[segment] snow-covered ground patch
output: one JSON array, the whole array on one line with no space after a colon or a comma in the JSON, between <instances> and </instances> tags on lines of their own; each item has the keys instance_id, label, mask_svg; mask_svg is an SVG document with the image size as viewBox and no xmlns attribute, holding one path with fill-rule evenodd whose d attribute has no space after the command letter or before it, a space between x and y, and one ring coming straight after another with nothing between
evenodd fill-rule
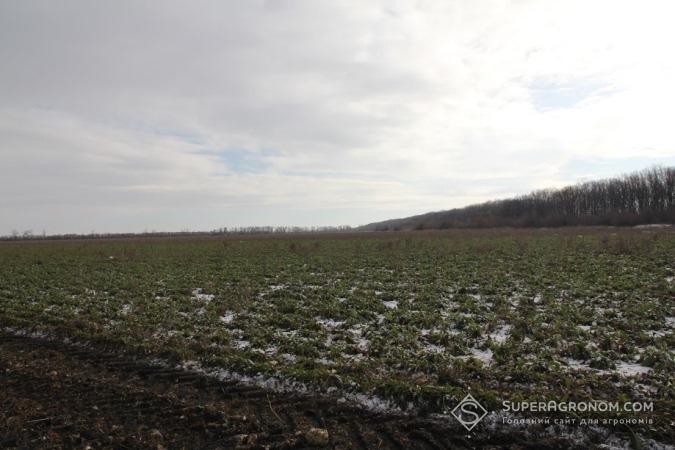
<instances>
[{"instance_id":1,"label":"snow-covered ground patch","mask_svg":"<svg viewBox=\"0 0 675 450\"><path fill-rule=\"evenodd\" d=\"M320 324L329 329L334 329L340 327L346 323L346 321L335 320L329 318L315 317L316 322Z\"/></svg>"},{"instance_id":2,"label":"snow-covered ground patch","mask_svg":"<svg viewBox=\"0 0 675 450\"><path fill-rule=\"evenodd\" d=\"M385 307L389 309L394 309L398 308L398 306L399 302L395 300L392 300L388 301L384 301L382 302Z\"/></svg>"},{"instance_id":3,"label":"snow-covered ground patch","mask_svg":"<svg viewBox=\"0 0 675 450\"><path fill-rule=\"evenodd\" d=\"M247 348L251 346L250 342L242 339L243 340L236 340L232 341L231 346L237 349L243 349Z\"/></svg>"},{"instance_id":4,"label":"snow-covered ground patch","mask_svg":"<svg viewBox=\"0 0 675 450\"><path fill-rule=\"evenodd\" d=\"M423 350L428 353L435 353L440 354L446 352L446 348L445 347L433 344L428 343L423 345Z\"/></svg>"},{"instance_id":5,"label":"snow-covered ground patch","mask_svg":"<svg viewBox=\"0 0 675 450\"><path fill-rule=\"evenodd\" d=\"M590 366L585 362L583 361L571 358L567 358L563 361L572 369L581 370L591 370Z\"/></svg>"},{"instance_id":6,"label":"snow-covered ground patch","mask_svg":"<svg viewBox=\"0 0 675 450\"><path fill-rule=\"evenodd\" d=\"M460 359L474 358L480 361L485 365L488 366L492 363L493 359L493 352L489 349L484 350L476 348L472 348L468 350L470 351L470 355L458 356L455 358Z\"/></svg>"},{"instance_id":7,"label":"snow-covered ground patch","mask_svg":"<svg viewBox=\"0 0 675 450\"><path fill-rule=\"evenodd\" d=\"M215 295L211 294L207 294L203 293L203 289L201 288L195 288L192 292L192 299L195 300L203 301L208 302L212 301L215 297Z\"/></svg>"},{"instance_id":8,"label":"snow-covered ground patch","mask_svg":"<svg viewBox=\"0 0 675 450\"><path fill-rule=\"evenodd\" d=\"M648 367L633 363L627 363L622 361L618 363L616 371L620 373L621 375L626 376L637 376L647 374L653 370L649 367Z\"/></svg>"},{"instance_id":9,"label":"snow-covered ground patch","mask_svg":"<svg viewBox=\"0 0 675 450\"><path fill-rule=\"evenodd\" d=\"M220 322L224 324L229 324L234 320L236 316L234 312L230 311L227 311L223 316L219 317Z\"/></svg>"},{"instance_id":10,"label":"snow-covered ground patch","mask_svg":"<svg viewBox=\"0 0 675 450\"><path fill-rule=\"evenodd\" d=\"M506 341L509 337L512 326L507 324L502 326L493 333L489 335L490 339L498 343L502 343Z\"/></svg>"}]
</instances>

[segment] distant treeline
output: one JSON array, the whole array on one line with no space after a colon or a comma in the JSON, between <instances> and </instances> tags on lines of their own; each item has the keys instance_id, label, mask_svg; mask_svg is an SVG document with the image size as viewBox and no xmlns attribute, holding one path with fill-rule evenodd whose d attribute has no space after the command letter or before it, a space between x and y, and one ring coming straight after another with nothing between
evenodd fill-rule
<instances>
[{"instance_id":1,"label":"distant treeline","mask_svg":"<svg viewBox=\"0 0 675 450\"><path fill-rule=\"evenodd\" d=\"M345 232L352 231L352 227L348 225L344 225L340 226L328 226L312 227L290 226L260 226L238 227L229 228L225 227L211 231L211 234L233 234L237 235L252 234L275 234L298 233L326 233Z\"/></svg>"},{"instance_id":2,"label":"distant treeline","mask_svg":"<svg viewBox=\"0 0 675 450\"><path fill-rule=\"evenodd\" d=\"M614 178L587 182L558 189L539 190L516 198L492 201L466 207L370 224L359 229L365 230L379 230L442 229L464 227L550 227L582 225L602 225L625 226L652 223L675 223L675 167L656 167Z\"/></svg>"},{"instance_id":3,"label":"distant treeline","mask_svg":"<svg viewBox=\"0 0 675 450\"><path fill-rule=\"evenodd\" d=\"M49 235L44 232L41 234L34 234L31 229L20 232L15 230L9 236L0 236L0 240L52 240L85 239L126 238L151 237L172 237L238 235L288 234L311 233L333 233L348 232L353 230L350 226L344 225L341 226L303 227L295 226L261 226L239 227L230 228L226 227L215 229L211 231L194 231L164 232L150 231L135 233L96 233L94 232L86 234L59 234Z\"/></svg>"}]
</instances>

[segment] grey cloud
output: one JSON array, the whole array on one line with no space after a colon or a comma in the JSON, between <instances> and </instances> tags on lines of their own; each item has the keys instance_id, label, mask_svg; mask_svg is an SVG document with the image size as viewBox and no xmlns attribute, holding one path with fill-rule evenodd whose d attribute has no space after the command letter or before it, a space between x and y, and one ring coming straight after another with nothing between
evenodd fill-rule
<instances>
[{"instance_id":1,"label":"grey cloud","mask_svg":"<svg viewBox=\"0 0 675 450\"><path fill-rule=\"evenodd\" d=\"M201 228L268 219L275 224L303 219L307 224L367 222L418 208L441 209L511 191L521 179L523 192L549 181L572 181L565 165L585 152L622 146L622 157L639 156L641 136L648 136L652 156L665 152L672 140L657 120L633 131L621 125L630 118L615 117L618 109L639 116L636 99L648 98L655 110L665 111L669 94L651 98L628 66L647 68L661 64L656 50L652 53L599 52L608 44L624 39L608 28L597 43L592 20L578 31L590 33L568 45L564 28L556 35L554 24L573 20L580 11L566 2L550 10L535 2L403 2L229 1L0 1L0 190L13 193L0 201L0 235L11 229L44 226L55 231L125 228ZM604 98L563 112L541 115L526 84L541 77L591 77L603 85L622 86L608 104ZM229 159L216 156L222 150L240 152ZM654 40L640 43L662 49ZM496 172L505 179L490 184ZM277 153L260 156L266 148ZM598 26L612 26L610 18Z\"/></svg>"}]
</instances>

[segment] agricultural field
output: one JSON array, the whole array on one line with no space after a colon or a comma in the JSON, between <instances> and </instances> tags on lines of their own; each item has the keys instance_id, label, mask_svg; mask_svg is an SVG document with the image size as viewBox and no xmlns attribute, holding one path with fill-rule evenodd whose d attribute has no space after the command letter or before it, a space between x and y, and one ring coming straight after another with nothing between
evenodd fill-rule
<instances>
[{"instance_id":1,"label":"agricultural field","mask_svg":"<svg viewBox=\"0 0 675 450\"><path fill-rule=\"evenodd\" d=\"M469 391L490 413L492 423L498 422L503 401L597 400L653 403L653 411L639 413L651 423L609 428L636 441L674 442L675 410L675 231L662 229L574 228L543 230L461 230L437 232L379 233L254 237L92 240L0 243L0 323L5 331L27 331L39 336L60 336L72 341L107 343L225 379L254 383L274 390L310 392L362 406L369 410L453 420L450 412ZM635 417L634 412L595 413L581 416L605 418ZM561 413L535 413L527 416L567 416Z\"/></svg>"}]
</instances>

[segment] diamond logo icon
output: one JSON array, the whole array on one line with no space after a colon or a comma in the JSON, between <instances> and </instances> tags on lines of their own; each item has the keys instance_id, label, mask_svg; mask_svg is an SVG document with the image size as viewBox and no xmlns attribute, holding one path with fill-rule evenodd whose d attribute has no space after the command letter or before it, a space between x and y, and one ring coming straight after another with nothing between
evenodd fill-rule
<instances>
[{"instance_id":1,"label":"diamond logo icon","mask_svg":"<svg viewBox=\"0 0 675 450\"><path fill-rule=\"evenodd\" d=\"M452 415L470 432L487 414L487 410L470 394L467 394L451 412Z\"/></svg>"}]
</instances>

